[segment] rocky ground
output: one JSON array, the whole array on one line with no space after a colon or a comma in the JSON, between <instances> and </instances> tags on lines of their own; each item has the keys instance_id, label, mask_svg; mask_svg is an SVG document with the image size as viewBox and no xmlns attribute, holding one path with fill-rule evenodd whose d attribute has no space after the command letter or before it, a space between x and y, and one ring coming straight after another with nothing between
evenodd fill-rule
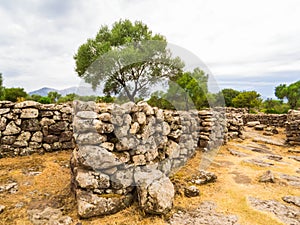
<instances>
[{"instance_id":1,"label":"rocky ground","mask_svg":"<svg viewBox=\"0 0 300 225\"><path fill-rule=\"evenodd\" d=\"M107 217L82 220L77 216L74 199L70 191L70 181L69 162L70 152L64 152L13 158L0 159L0 224L78 224L161 224L174 224L245 225L263 225L268 224L277 225L281 224L300 225L300 147L290 147L284 145L284 130L279 128L279 133L272 136L263 135L264 131L257 131L252 128L246 128L245 139L232 141L223 146L219 150L205 154L199 152L187 164L171 177L176 189L176 196L173 209L166 217L149 216L140 210L137 203L121 212ZM205 170L213 173L205 173L200 170Z\"/></svg>"}]
</instances>

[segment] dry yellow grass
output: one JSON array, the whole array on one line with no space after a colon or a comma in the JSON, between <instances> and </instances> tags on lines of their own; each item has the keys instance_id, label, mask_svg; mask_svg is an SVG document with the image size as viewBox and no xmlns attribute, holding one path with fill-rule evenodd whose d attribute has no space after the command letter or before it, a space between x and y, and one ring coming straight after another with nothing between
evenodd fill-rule
<instances>
[{"instance_id":1,"label":"dry yellow grass","mask_svg":"<svg viewBox=\"0 0 300 225\"><path fill-rule=\"evenodd\" d=\"M263 225L267 224L278 225L283 225L273 214L258 211L251 207L247 201L247 197L251 196L263 199L274 199L282 202L281 197L287 195L293 195L300 196L300 192L299 188L291 187L284 182L279 180L274 184L266 184L257 182L259 177L266 170L271 169L275 174L280 173L284 173L292 175L297 175L295 171L299 166L300 163L286 157L293 154L286 152L290 148L285 147L271 146L273 153L283 155L285 163L275 162L275 166L271 168L264 168L243 162L243 158L230 155L226 148L230 147L242 152L250 153L255 157L261 157L263 154L248 151L242 148L235 147L237 142L233 141L221 147L218 153L209 166L207 170L214 172L218 177L217 182L201 186L198 186L201 192L200 197L191 198L187 198L182 195L176 195L174 203L174 208L170 214L165 217L153 216L146 215L141 211L136 202L130 207L120 212L110 216L94 218L87 220L80 220L77 215L76 206L72 195L70 191L70 172L68 166L71 152L63 152L40 155L36 155L14 158L0 159L0 186L10 181L14 181L18 183L18 192L14 194L0 193L0 204L7 207L0 216L0 225L14 224L21 225L31 224L27 215L27 209L41 207L41 205L49 205L55 207L60 207L64 206L64 213L72 217L75 225L79 221L84 225L96 225L100 224L109 225L160 225L166 223L166 219L179 209L186 210L197 208L204 201L212 201L216 203L217 207L217 211L227 214L233 214L239 216L239 223L243 225ZM192 159L190 159L187 165L183 167L172 176L171 180L175 182L175 186L181 188L188 185L187 179L198 172L203 155L199 150ZM27 175L31 171L41 171L41 174L34 176ZM252 141L247 138L242 144L247 145ZM281 134L273 138L278 139L285 137ZM23 206L19 208L15 206L22 201Z\"/></svg>"}]
</instances>

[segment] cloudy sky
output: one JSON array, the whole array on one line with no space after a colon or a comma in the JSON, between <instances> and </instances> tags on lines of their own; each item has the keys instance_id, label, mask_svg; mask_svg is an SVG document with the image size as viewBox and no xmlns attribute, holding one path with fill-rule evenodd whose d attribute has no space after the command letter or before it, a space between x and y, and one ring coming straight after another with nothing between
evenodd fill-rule
<instances>
[{"instance_id":1,"label":"cloudy sky","mask_svg":"<svg viewBox=\"0 0 300 225\"><path fill-rule=\"evenodd\" d=\"M0 0L0 70L4 77L4 86L9 87L24 87L26 91L32 91L45 86L60 89L78 85L80 81L75 72L73 56L80 44L84 43L87 38L94 37L101 25L110 25L120 19L140 20L147 24L153 32L163 34L170 43L177 45L190 51L202 60L208 67L221 88L232 88L240 90L257 90L265 97L272 97L275 86L281 83L290 83L299 80L300 68L300 0L294 0L183 0L175 0L171 1L161 0L17 0Z\"/></svg>"}]
</instances>

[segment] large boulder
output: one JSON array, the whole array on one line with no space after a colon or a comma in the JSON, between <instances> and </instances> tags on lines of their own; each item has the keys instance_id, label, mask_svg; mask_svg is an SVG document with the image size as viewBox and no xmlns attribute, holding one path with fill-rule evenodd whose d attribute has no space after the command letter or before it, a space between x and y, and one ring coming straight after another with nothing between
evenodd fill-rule
<instances>
[{"instance_id":1,"label":"large boulder","mask_svg":"<svg viewBox=\"0 0 300 225\"><path fill-rule=\"evenodd\" d=\"M125 195L110 194L104 195L98 195L91 192L84 191L82 190L78 190L77 192L77 196L78 212L79 216L83 218L88 218L96 216L100 216L112 214L118 212L122 210L130 205L133 199L133 197L131 194Z\"/></svg>"},{"instance_id":2,"label":"large boulder","mask_svg":"<svg viewBox=\"0 0 300 225\"><path fill-rule=\"evenodd\" d=\"M174 187L171 181L163 173L158 170L145 169L137 168L134 175L134 179L137 186L138 200L141 207L146 213L155 214L165 214L170 211L173 205L174 193L175 195Z\"/></svg>"}]
</instances>

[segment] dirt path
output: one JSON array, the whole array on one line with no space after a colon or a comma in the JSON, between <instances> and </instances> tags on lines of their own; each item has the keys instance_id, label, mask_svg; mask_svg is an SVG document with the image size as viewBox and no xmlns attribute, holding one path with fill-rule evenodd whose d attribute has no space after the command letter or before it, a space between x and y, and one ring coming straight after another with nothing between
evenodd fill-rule
<instances>
[{"instance_id":1,"label":"dirt path","mask_svg":"<svg viewBox=\"0 0 300 225\"><path fill-rule=\"evenodd\" d=\"M28 218L28 210L47 207L60 208L63 214L70 216L73 220L73 224L133 224L202 224L217 225L221 224L260 225L270 224L275 225L289 224L300 225L300 213L299 198L300 194L300 147L293 147L284 146L284 135L281 129L279 134L269 137L263 136L261 131L255 131L247 128L245 133L246 139L232 141L221 147L215 158L211 159L211 164L205 169L216 174L218 178L216 182L203 185L196 185L201 193L199 197L188 198L183 195L183 188L191 185L189 181L192 175L199 173L199 167L203 154L199 151L194 158L190 160L188 164L171 177L178 194L175 199L173 211L166 217L146 216L136 204L119 213L103 218L95 218L88 220L81 220L77 217L75 204L69 189L70 174L68 168L70 152L64 152L10 159L0 159L0 202L5 208L0 215L0 224L32 224ZM259 182L260 178L266 171L270 171L274 182Z\"/></svg>"}]
</instances>

